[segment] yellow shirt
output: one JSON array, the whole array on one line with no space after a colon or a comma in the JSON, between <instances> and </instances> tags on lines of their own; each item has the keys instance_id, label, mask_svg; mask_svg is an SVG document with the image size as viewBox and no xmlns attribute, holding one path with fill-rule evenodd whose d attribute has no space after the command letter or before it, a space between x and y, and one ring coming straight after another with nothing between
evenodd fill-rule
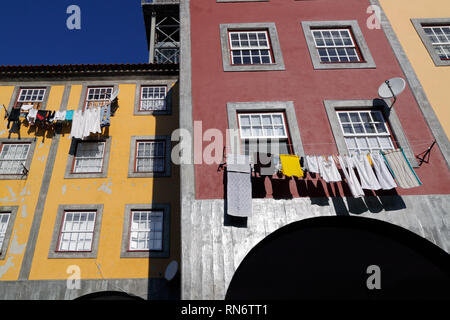
<instances>
[{"instance_id":1,"label":"yellow shirt","mask_svg":"<svg viewBox=\"0 0 450 320\"><path fill-rule=\"evenodd\" d=\"M301 168L299 156L295 155L280 155L280 159L282 168L282 173L286 176L290 177L292 176L301 177L305 176Z\"/></svg>"}]
</instances>

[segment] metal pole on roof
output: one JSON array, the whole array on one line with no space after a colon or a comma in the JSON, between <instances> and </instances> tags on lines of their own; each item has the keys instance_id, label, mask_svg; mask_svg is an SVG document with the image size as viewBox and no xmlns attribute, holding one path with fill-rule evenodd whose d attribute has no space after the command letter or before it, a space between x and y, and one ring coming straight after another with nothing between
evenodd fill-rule
<instances>
[{"instance_id":1,"label":"metal pole on roof","mask_svg":"<svg viewBox=\"0 0 450 320\"><path fill-rule=\"evenodd\" d=\"M149 63L154 63L155 51L155 40L156 20L156 12L154 11L152 12L151 21L150 32L149 51Z\"/></svg>"}]
</instances>

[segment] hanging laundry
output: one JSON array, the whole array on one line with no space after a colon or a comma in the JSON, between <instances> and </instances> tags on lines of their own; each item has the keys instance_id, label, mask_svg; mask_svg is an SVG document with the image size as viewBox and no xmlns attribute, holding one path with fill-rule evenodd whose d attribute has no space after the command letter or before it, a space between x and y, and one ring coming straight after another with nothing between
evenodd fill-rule
<instances>
[{"instance_id":1,"label":"hanging laundry","mask_svg":"<svg viewBox=\"0 0 450 320\"><path fill-rule=\"evenodd\" d=\"M370 156L374 165L374 168L379 182L382 189L385 190L389 190L397 187L397 185L390 172L381 154L373 153L371 153Z\"/></svg>"},{"instance_id":2,"label":"hanging laundry","mask_svg":"<svg viewBox=\"0 0 450 320\"><path fill-rule=\"evenodd\" d=\"M328 160L323 157L324 156L318 156L317 159L319 171L320 176L328 183L333 182L337 182L342 181L342 179L337 168L333 158L332 156L328 156Z\"/></svg>"},{"instance_id":3,"label":"hanging laundry","mask_svg":"<svg viewBox=\"0 0 450 320\"><path fill-rule=\"evenodd\" d=\"M318 157L313 155L309 156L308 155L306 156L305 157L306 167L309 172L315 173L319 173L319 168L317 158Z\"/></svg>"},{"instance_id":4,"label":"hanging laundry","mask_svg":"<svg viewBox=\"0 0 450 320\"><path fill-rule=\"evenodd\" d=\"M227 157L227 214L232 216L247 217L252 215L252 196L251 173L250 159L249 156L233 154L229 154Z\"/></svg>"},{"instance_id":5,"label":"hanging laundry","mask_svg":"<svg viewBox=\"0 0 450 320\"><path fill-rule=\"evenodd\" d=\"M361 181L361 185L363 189L376 190L382 189L373 171L373 170L366 155L355 155L349 158L352 165L354 167L357 169Z\"/></svg>"},{"instance_id":6,"label":"hanging laundry","mask_svg":"<svg viewBox=\"0 0 450 320\"><path fill-rule=\"evenodd\" d=\"M353 197L357 198L361 197L365 195L360 183L358 180L353 168L350 164L349 166L349 161L348 156L337 156L340 166L342 170L347 181L347 183L353 196Z\"/></svg>"},{"instance_id":7,"label":"hanging laundry","mask_svg":"<svg viewBox=\"0 0 450 320\"><path fill-rule=\"evenodd\" d=\"M383 152L384 159L385 159L399 187L407 189L419 186L423 184L417 176L408 160L405 155L401 149L397 149L391 151Z\"/></svg>"},{"instance_id":8,"label":"hanging laundry","mask_svg":"<svg viewBox=\"0 0 450 320\"><path fill-rule=\"evenodd\" d=\"M111 111L110 104L108 104L106 105L101 107L100 117L101 125L102 128L106 126L110 126L110 115Z\"/></svg>"},{"instance_id":9,"label":"hanging laundry","mask_svg":"<svg viewBox=\"0 0 450 320\"><path fill-rule=\"evenodd\" d=\"M65 121L66 117L66 111L56 111L55 115L53 120L56 121Z\"/></svg>"},{"instance_id":10,"label":"hanging laundry","mask_svg":"<svg viewBox=\"0 0 450 320\"><path fill-rule=\"evenodd\" d=\"M26 111L24 112L31 110L33 108L33 104L26 104L22 105L20 109L22 110L20 111Z\"/></svg>"},{"instance_id":11,"label":"hanging laundry","mask_svg":"<svg viewBox=\"0 0 450 320\"><path fill-rule=\"evenodd\" d=\"M282 167L281 171L284 175L289 177L294 176L299 177L299 178L304 176L303 170L301 169L299 156L297 155L280 155L281 167Z\"/></svg>"},{"instance_id":12,"label":"hanging laundry","mask_svg":"<svg viewBox=\"0 0 450 320\"><path fill-rule=\"evenodd\" d=\"M33 125L36 119L36 118L38 111L37 109L30 109L27 116L27 119L30 124Z\"/></svg>"},{"instance_id":13,"label":"hanging laundry","mask_svg":"<svg viewBox=\"0 0 450 320\"><path fill-rule=\"evenodd\" d=\"M255 171L259 173L260 175L271 176L276 173L275 160L274 162L273 156L272 154L262 153L255 153Z\"/></svg>"},{"instance_id":14,"label":"hanging laundry","mask_svg":"<svg viewBox=\"0 0 450 320\"><path fill-rule=\"evenodd\" d=\"M72 121L74 112L74 110L68 110L67 112L66 110L66 115L65 120Z\"/></svg>"},{"instance_id":15,"label":"hanging laundry","mask_svg":"<svg viewBox=\"0 0 450 320\"><path fill-rule=\"evenodd\" d=\"M71 137L78 139L82 139L83 138L84 124L84 119L83 114L81 110L78 110L73 112L72 124L71 131ZM66 115L67 117L67 112Z\"/></svg>"},{"instance_id":16,"label":"hanging laundry","mask_svg":"<svg viewBox=\"0 0 450 320\"><path fill-rule=\"evenodd\" d=\"M13 122L17 122L21 120L19 120L20 114L20 109L18 108L13 108L10 112L8 118L8 122L7 126L8 130L10 127L10 123Z\"/></svg>"}]
</instances>

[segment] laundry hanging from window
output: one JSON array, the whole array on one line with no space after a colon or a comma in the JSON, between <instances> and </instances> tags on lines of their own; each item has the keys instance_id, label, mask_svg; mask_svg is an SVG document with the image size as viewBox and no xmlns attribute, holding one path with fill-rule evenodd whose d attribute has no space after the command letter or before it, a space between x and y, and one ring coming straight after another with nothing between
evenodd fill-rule
<instances>
[{"instance_id":1,"label":"laundry hanging from window","mask_svg":"<svg viewBox=\"0 0 450 320\"><path fill-rule=\"evenodd\" d=\"M250 157L245 155L231 154L227 154L227 165L226 169L227 175L227 214L232 216L245 217L251 216L252 212L252 196L251 173L251 168Z\"/></svg>"}]
</instances>

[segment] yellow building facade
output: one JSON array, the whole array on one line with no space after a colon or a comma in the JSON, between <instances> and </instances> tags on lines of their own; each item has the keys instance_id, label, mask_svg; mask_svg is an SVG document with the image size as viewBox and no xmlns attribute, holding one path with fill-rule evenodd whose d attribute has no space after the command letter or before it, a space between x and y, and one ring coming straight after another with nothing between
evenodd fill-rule
<instances>
[{"instance_id":1,"label":"yellow building facade","mask_svg":"<svg viewBox=\"0 0 450 320\"><path fill-rule=\"evenodd\" d=\"M27 70L23 77L23 67L16 67L0 72L0 101L3 124L0 128L0 219L2 223L0 243L0 297L14 300L19 291L25 298L51 299L76 298L90 293L109 290L120 291L144 298L169 298L178 296L178 292L171 290L164 276L169 263L180 259L179 190L179 171L171 162L171 133L179 127L178 70L176 65L144 65L71 66L44 66ZM102 109L110 113L109 122L102 123L101 133L83 133L83 139L74 134L73 126L82 122L76 115L87 115L87 110ZM18 121L14 121L14 109L21 109ZM56 110L66 118L55 120ZM31 109L38 110L35 120L30 114ZM39 115L48 115L50 119L39 120Z\"/></svg>"},{"instance_id":2,"label":"yellow building facade","mask_svg":"<svg viewBox=\"0 0 450 320\"><path fill-rule=\"evenodd\" d=\"M446 0L435 0L431 1L421 0L378 0L396 35L420 82L432 107L448 138L450 134L450 112L448 84L450 80L450 2Z\"/></svg>"}]
</instances>

